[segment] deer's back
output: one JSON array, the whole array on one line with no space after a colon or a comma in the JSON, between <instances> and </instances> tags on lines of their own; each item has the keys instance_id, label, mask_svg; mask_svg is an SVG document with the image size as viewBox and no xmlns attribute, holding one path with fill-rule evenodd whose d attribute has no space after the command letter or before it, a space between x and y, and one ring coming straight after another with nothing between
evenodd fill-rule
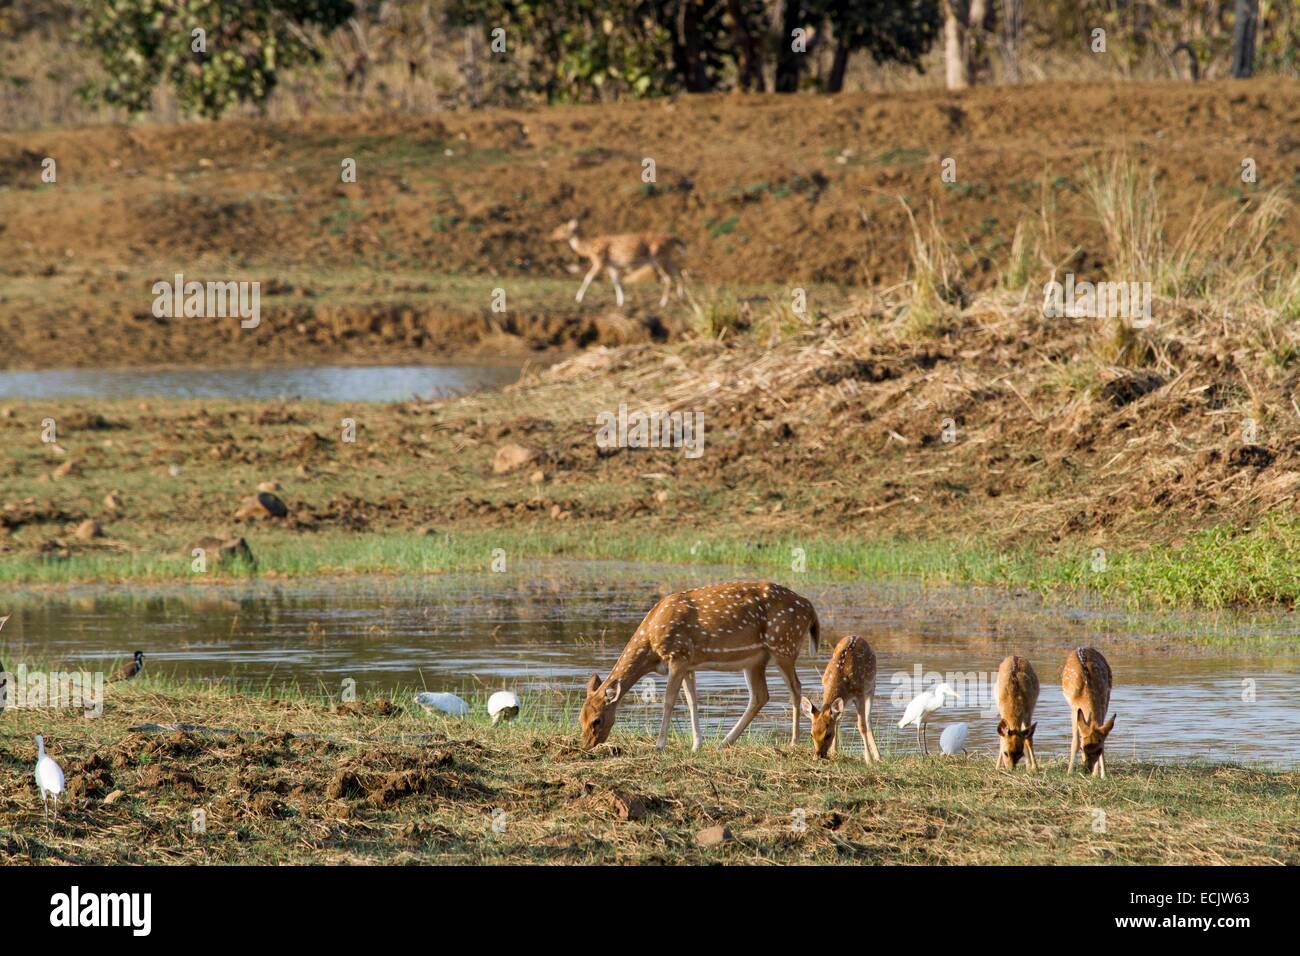
<instances>
[{"instance_id":1,"label":"deer's back","mask_svg":"<svg viewBox=\"0 0 1300 956\"><path fill-rule=\"evenodd\" d=\"M1022 728L1032 722L1032 716L1040 691L1039 681L1028 659L1015 655L1004 658L999 667L995 687L995 692L1000 716L1013 728Z\"/></svg>"},{"instance_id":2,"label":"deer's back","mask_svg":"<svg viewBox=\"0 0 1300 956\"><path fill-rule=\"evenodd\" d=\"M1099 651L1091 647L1080 647L1071 652L1067 657L1062 674L1062 687L1064 695L1071 706L1081 708L1088 720L1103 719L1108 709L1113 677L1108 663Z\"/></svg>"},{"instance_id":3,"label":"deer's back","mask_svg":"<svg viewBox=\"0 0 1300 956\"><path fill-rule=\"evenodd\" d=\"M810 602L788 589L768 582L736 582L708 586L675 593L662 598L646 616L634 637L647 641L661 659L690 658L726 647L742 652L768 651L795 657L815 615Z\"/></svg>"},{"instance_id":4,"label":"deer's back","mask_svg":"<svg viewBox=\"0 0 1300 956\"><path fill-rule=\"evenodd\" d=\"M864 693L870 693L874 688L877 666L876 657L868 642L859 636L848 635L835 646L823 675L823 684L825 703L829 703L837 697L852 699Z\"/></svg>"}]
</instances>

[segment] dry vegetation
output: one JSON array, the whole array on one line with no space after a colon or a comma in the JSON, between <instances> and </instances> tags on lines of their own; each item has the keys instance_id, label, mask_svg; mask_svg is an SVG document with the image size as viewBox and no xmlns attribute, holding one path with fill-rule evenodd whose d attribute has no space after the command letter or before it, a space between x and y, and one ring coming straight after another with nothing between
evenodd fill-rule
<instances>
[{"instance_id":1,"label":"dry vegetation","mask_svg":"<svg viewBox=\"0 0 1300 956\"><path fill-rule=\"evenodd\" d=\"M482 720L446 721L375 700L340 706L293 692L254 694L146 679L111 691L102 718L59 711L5 713L6 735L0 751L0 860L52 864L390 862L487 863L757 863L761 862L981 864L1006 863L1266 864L1299 862L1297 774L1223 766L1166 766L1115 761L1105 781L1065 776L1062 761L1049 759L1038 774L994 772L991 758L892 758L869 768L853 757L816 762L808 745L794 752L752 732L733 750L689 753L688 742L676 737L661 755L648 739L623 729L594 754L578 750L570 710L494 728ZM31 775L37 730L68 776L67 802L47 827ZM135 732L131 726L188 723L239 732ZM715 826L727 829L723 843L704 846L697 834ZM193 810L206 813L206 834L192 832ZM1098 808L1105 811L1106 832L1095 831Z\"/></svg>"}]
</instances>

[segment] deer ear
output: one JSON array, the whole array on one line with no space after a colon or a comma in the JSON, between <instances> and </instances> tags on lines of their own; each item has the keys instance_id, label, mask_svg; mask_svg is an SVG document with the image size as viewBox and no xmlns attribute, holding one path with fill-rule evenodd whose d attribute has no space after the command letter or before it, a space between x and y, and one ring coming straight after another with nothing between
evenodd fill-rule
<instances>
[{"instance_id":1,"label":"deer ear","mask_svg":"<svg viewBox=\"0 0 1300 956\"><path fill-rule=\"evenodd\" d=\"M1025 736L1029 739L1032 740L1034 734L1036 729L1037 723L1033 722L1029 727Z\"/></svg>"},{"instance_id":2,"label":"deer ear","mask_svg":"<svg viewBox=\"0 0 1300 956\"><path fill-rule=\"evenodd\" d=\"M1001 719L998 724L997 729L998 735L1005 737L1007 734L1008 725L1005 719Z\"/></svg>"},{"instance_id":3,"label":"deer ear","mask_svg":"<svg viewBox=\"0 0 1300 956\"><path fill-rule=\"evenodd\" d=\"M843 713L844 707L843 699L838 697L831 703L831 710L833 714L837 716Z\"/></svg>"},{"instance_id":4,"label":"deer ear","mask_svg":"<svg viewBox=\"0 0 1300 956\"><path fill-rule=\"evenodd\" d=\"M622 689L621 680L615 680L612 685L605 689L605 699L608 704L614 704L622 697Z\"/></svg>"},{"instance_id":5,"label":"deer ear","mask_svg":"<svg viewBox=\"0 0 1300 956\"><path fill-rule=\"evenodd\" d=\"M806 715L811 718L816 716L818 712L818 708L813 703L807 696L802 696L800 710Z\"/></svg>"},{"instance_id":6,"label":"deer ear","mask_svg":"<svg viewBox=\"0 0 1300 956\"><path fill-rule=\"evenodd\" d=\"M1111 715L1111 717L1102 725L1100 729L1102 733L1108 735L1114 726L1115 719L1115 715Z\"/></svg>"},{"instance_id":7,"label":"deer ear","mask_svg":"<svg viewBox=\"0 0 1300 956\"><path fill-rule=\"evenodd\" d=\"M592 674L587 684L587 693L589 696L595 693L601 682L600 676L596 674Z\"/></svg>"}]
</instances>

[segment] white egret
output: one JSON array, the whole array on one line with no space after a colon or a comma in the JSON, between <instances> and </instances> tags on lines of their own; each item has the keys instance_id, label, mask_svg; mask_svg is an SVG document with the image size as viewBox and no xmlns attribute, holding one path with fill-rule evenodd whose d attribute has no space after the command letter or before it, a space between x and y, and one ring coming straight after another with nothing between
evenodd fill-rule
<instances>
[{"instance_id":1,"label":"white egret","mask_svg":"<svg viewBox=\"0 0 1300 956\"><path fill-rule=\"evenodd\" d=\"M965 752L965 744L968 736L969 728L965 721L947 726L943 731L940 738L940 746L943 753L949 755L957 755Z\"/></svg>"},{"instance_id":2,"label":"white egret","mask_svg":"<svg viewBox=\"0 0 1300 956\"><path fill-rule=\"evenodd\" d=\"M493 724L503 721L509 721L517 717L520 709L520 703L516 694L510 691L501 690L492 694L488 701L487 708Z\"/></svg>"},{"instance_id":3,"label":"white egret","mask_svg":"<svg viewBox=\"0 0 1300 956\"><path fill-rule=\"evenodd\" d=\"M48 796L52 795L55 799L57 808L57 799L64 789L65 780L63 771L56 762L45 754L43 737L38 735L34 738L38 746L38 758L35 770L35 778L43 800L47 822L49 818Z\"/></svg>"},{"instance_id":4,"label":"white egret","mask_svg":"<svg viewBox=\"0 0 1300 956\"><path fill-rule=\"evenodd\" d=\"M943 682L916 696L908 705L897 727L902 728L913 723L917 728L918 739L921 744L923 753L928 756L928 747L924 734L925 727L930 715L941 707L946 696L955 700L959 697L949 684Z\"/></svg>"},{"instance_id":5,"label":"white egret","mask_svg":"<svg viewBox=\"0 0 1300 956\"><path fill-rule=\"evenodd\" d=\"M455 717L465 717L469 712L470 708L466 701L457 695L452 693L426 692L416 694L415 699L417 703L429 710L437 711Z\"/></svg>"}]
</instances>

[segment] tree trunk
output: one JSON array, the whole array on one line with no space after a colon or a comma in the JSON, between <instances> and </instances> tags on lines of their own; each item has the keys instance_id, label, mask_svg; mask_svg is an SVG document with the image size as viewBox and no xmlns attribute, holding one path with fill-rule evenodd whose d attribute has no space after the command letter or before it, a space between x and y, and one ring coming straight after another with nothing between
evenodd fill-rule
<instances>
[{"instance_id":1,"label":"tree trunk","mask_svg":"<svg viewBox=\"0 0 1300 956\"><path fill-rule=\"evenodd\" d=\"M804 17L803 0L785 0L782 21L782 34L780 38L774 87L777 92L797 92L806 54L792 51L793 31L803 25Z\"/></svg>"},{"instance_id":2,"label":"tree trunk","mask_svg":"<svg viewBox=\"0 0 1300 956\"><path fill-rule=\"evenodd\" d=\"M765 92L762 53L757 31L748 17L743 0L728 0L728 9L734 23L738 41L737 45L740 52L739 79L741 90L749 92Z\"/></svg>"},{"instance_id":3,"label":"tree trunk","mask_svg":"<svg viewBox=\"0 0 1300 956\"><path fill-rule=\"evenodd\" d=\"M1258 0L1236 0L1234 14L1234 26L1232 48L1232 78L1250 78L1253 73L1255 44L1258 21Z\"/></svg>"},{"instance_id":4,"label":"tree trunk","mask_svg":"<svg viewBox=\"0 0 1300 956\"><path fill-rule=\"evenodd\" d=\"M944 47L946 82L947 88L951 90L962 89L968 85L964 54L965 42L965 23L963 17L962 0L944 0Z\"/></svg>"},{"instance_id":5,"label":"tree trunk","mask_svg":"<svg viewBox=\"0 0 1300 956\"><path fill-rule=\"evenodd\" d=\"M1021 79L1019 60L1019 42L1022 28L1023 14L1023 0L1001 0L1002 23L1000 37L1004 81L1008 83L1018 83Z\"/></svg>"},{"instance_id":6,"label":"tree trunk","mask_svg":"<svg viewBox=\"0 0 1300 956\"><path fill-rule=\"evenodd\" d=\"M699 51L698 20L698 0L681 0L678 11L677 36L678 45L682 53L680 67L688 92L708 92L711 88L705 65Z\"/></svg>"},{"instance_id":7,"label":"tree trunk","mask_svg":"<svg viewBox=\"0 0 1300 956\"><path fill-rule=\"evenodd\" d=\"M842 91L846 71L851 51L847 39L837 39L831 70L826 85L826 93L838 93Z\"/></svg>"}]
</instances>

